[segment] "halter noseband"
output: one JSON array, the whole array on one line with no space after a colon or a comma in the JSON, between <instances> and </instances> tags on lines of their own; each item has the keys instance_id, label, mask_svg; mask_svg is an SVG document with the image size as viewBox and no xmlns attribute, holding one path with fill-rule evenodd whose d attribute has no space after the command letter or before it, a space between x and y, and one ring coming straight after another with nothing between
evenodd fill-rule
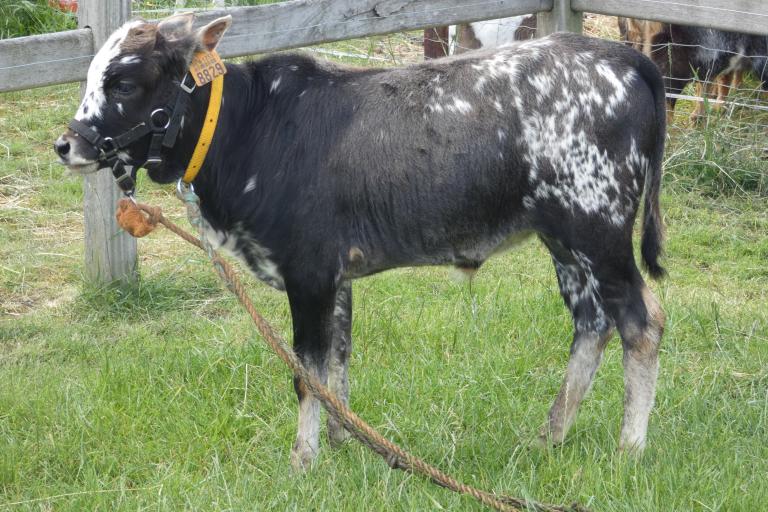
<instances>
[{"instance_id":1,"label":"halter noseband","mask_svg":"<svg viewBox=\"0 0 768 512\"><path fill-rule=\"evenodd\" d=\"M161 148L171 148L175 145L181 126L181 121L184 114L191 94L195 90L196 84L187 72L179 83L179 88L172 108L166 106L153 109L147 121L143 121L119 135L112 137L102 137L90 126L76 119L72 119L69 124L69 128L91 144L99 153L98 163L105 167L110 167L118 185L126 196L132 197L135 191L135 177L137 168L150 164L158 164L162 162ZM118 155L118 151L151 133L152 137L145 161L137 166L131 167L130 171L126 170L126 162ZM188 78L192 85L187 85Z\"/></svg>"}]
</instances>

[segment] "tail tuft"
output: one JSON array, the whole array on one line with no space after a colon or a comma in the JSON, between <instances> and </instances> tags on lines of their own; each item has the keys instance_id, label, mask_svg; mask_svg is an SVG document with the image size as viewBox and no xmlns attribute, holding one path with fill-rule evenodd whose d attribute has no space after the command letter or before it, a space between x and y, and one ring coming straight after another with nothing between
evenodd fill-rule
<instances>
[{"instance_id":1,"label":"tail tuft","mask_svg":"<svg viewBox=\"0 0 768 512\"><path fill-rule=\"evenodd\" d=\"M658 260L663 253L662 243L663 237L663 231L658 216L649 213L646 208L641 243L641 252L643 265L653 279L659 280L663 278L667 275L667 271L659 264Z\"/></svg>"}]
</instances>

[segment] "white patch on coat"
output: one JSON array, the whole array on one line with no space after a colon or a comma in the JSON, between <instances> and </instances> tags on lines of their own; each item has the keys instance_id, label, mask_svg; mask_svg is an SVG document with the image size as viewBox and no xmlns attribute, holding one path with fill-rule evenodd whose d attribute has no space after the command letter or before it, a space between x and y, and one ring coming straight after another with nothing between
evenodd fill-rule
<instances>
[{"instance_id":1,"label":"white patch on coat","mask_svg":"<svg viewBox=\"0 0 768 512\"><path fill-rule=\"evenodd\" d=\"M521 42L516 46L514 50L507 49L498 51L489 58L485 58L470 66L477 72L477 79L473 87L476 93L482 93L487 83L494 80L505 79L509 85L510 89L514 90L520 76L520 65L521 61L531 59L536 57L527 48L530 43L526 42Z\"/></svg>"},{"instance_id":2,"label":"white patch on coat","mask_svg":"<svg viewBox=\"0 0 768 512\"><path fill-rule=\"evenodd\" d=\"M281 76L277 76L279 77L272 81L270 87L269 92L271 93L275 92L278 88L281 82L282 78Z\"/></svg>"},{"instance_id":3,"label":"white patch on coat","mask_svg":"<svg viewBox=\"0 0 768 512\"><path fill-rule=\"evenodd\" d=\"M277 265L269 258L269 251L254 241L240 237L236 234L215 230L206 222L204 228L206 238L213 248L217 250L222 249L241 261L259 279L272 287L280 290L284 289L284 280L278 269Z\"/></svg>"},{"instance_id":4,"label":"white patch on coat","mask_svg":"<svg viewBox=\"0 0 768 512\"><path fill-rule=\"evenodd\" d=\"M617 178L619 167L604 149L599 147L592 141L591 136L577 125L579 114L572 110L564 116L535 114L523 118L523 132L528 150L525 158L531 163L530 182L535 186L534 193L535 199L554 199L570 210L577 208L588 214L601 214L617 226L622 226L626 219L626 205L619 199L621 195ZM554 182L538 179L539 165L546 165L556 178Z\"/></svg>"},{"instance_id":5,"label":"white patch on coat","mask_svg":"<svg viewBox=\"0 0 768 512\"><path fill-rule=\"evenodd\" d=\"M605 101L605 113L610 117L615 116L615 110L621 103L625 102L627 94L627 88L624 84L634 79L635 75L635 71L629 70L621 80L605 61L600 61L595 65L595 69L599 75L603 77L613 88L613 92Z\"/></svg>"},{"instance_id":6,"label":"white patch on coat","mask_svg":"<svg viewBox=\"0 0 768 512\"><path fill-rule=\"evenodd\" d=\"M600 118L620 116L624 104L629 100L630 83L638 79L636 72L605 60L594 61L593 53L584 52L571 56L566 63L556 53L548 51L551 63L545 76L539 73L528 78L526 88L530 93L515 95L516 106L520 114L521 133L524 143L523 158L530 164L529 181L533 192L523 198L523 205L528 209L534 209L540 201L553 201L567 210L599 215L618 227L622 226L635 210L639 200L640 184L635 177L645 175L648 167L648 158L640 154L634 139L628 155L612 156L598 139L593 127ZM546 98L542 98L542 91L546 92Z\"/></svg>"},{"instance_id":7,"label":"white patch on coat","mask_svg":"<svg viewBox=\"0 0 768 512\"><path fill-rule=\"evenodd\" d=\"M639 181L647 175L650 169L650 162L648 158L639 151L634 137L631 142L630 150L625 160L626 167L629 171L629 174L634 177L630 185L632 186L632 190L638 198L641 194L644 181ZM629 210L626 214L630 214Z\"/></svg>"},{"instance_id":8,"label":"white patch on coat","mask_svg":"<svg viewBox=\"0 0 768 512\"><path fill-rule=\"evenodd\" d=\"M528 81L535 89L537 100L539 103L543 103L546 97L552 92L554 86L554 82L546 70L545 72L539 73L533 76L528 76Z\"/></svg>"},{"instance_id":9,"label":"white patch on coat","mask_svg":"<svg viewBox=\"0 0 768 512\"><path fill-rule=\"evenodd\" d=\"M245 194L255 190L256 186L256 183L255 178L251 177L247 182L246 185L243 190L243 194Z\"/></svg>"},{"instance_id":10,"label":"white patch on coat","mask_svg":"<svg viewBox=\"0 0 768 512\"><path fill-rule=\"evenodd\" d=\"M472 105L468 102L458 97L453 97L453 102L446 105L446 107L449 111L465 115L472 111Z\"/></svg>"},{"instance_id":11,"label":"white patch on coat","mask_svg":"<svg viewBox=\"0 0 768 512\"><path fill-rule=\"evenodd\" d=\"M138 55L133 54L124 56L119 60L120 64L122 64L126 65L136 63L140 61L140 57Z\"/></svg>"},{"instance_id":12,"label":"white patch on coat","mask_svg":"<svg viewBox=\"0 0 768 512\"><path fill-rule=\"evenodd\" d=\"M561 291L571 311L584 303L590 304L594 311L594 316L576 318L576 330L583 332L603 332L609 328L609 320L603 306L599 282L594 274L592 262L582 253L575 250L571 252L577 263L572 265L567 265L556 261L555 265Z\"/></svg>"},{"instance_id":13,"label":"white patch on coat","mask_svg":"<svg viewBox=\"0 0 768 512\"><path fill-rule=\"evenodd\" d=\"M142 21L133 21L125 24L112 34L94 57L90 65L87 75L86 90L82 101L74 117L76 120L83 121L102 117L102 111L106 103L106 97L104 91L104 75L108 67L113 60L121 51L121 45L131 28L146 23Z\"/></svg>"}]
</instances>

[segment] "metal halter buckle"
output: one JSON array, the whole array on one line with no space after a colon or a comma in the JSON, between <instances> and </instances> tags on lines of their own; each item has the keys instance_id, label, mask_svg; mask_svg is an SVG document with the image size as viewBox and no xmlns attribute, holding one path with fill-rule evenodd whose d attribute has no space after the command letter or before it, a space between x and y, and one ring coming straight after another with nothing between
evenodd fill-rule
<instances>
[{"instance_id":1,"label":"metal halter buckle","mask_svg":"<svg viewBox=\"0 0 768 512\"><path fill-rule=\"evenodd\" d=\"M179 86L185 92L190 94L195 90L196 86L194 79L193 78L192 85L190 86L186 86L185 83L186 79L190 76L189 73L186 73L180 82Z\"/></svg>"},{"instance_id":2,"label":"metal halter buckle","mask_svg":"<svg viewBox=\"0 0 768 512\"><path fill-rule=\"evenodd\" d=\"M170 124L172 118L172 114L168 110L167 108L163 107L162 108L158 108L152 111L150 115L150 121L153 131L161 131L167 129Z\"/></svg>"},{"instance_id":3,"label":"metal halter buckle","mask_svg":"<svg viewBox=\"0 0 768 512\"><path fill-rule=\"evenodd\" d=\"M103 138L99 148L102 158L108 158L116 154L118 148L111 137Z\"/></svg>"}]
</instances>

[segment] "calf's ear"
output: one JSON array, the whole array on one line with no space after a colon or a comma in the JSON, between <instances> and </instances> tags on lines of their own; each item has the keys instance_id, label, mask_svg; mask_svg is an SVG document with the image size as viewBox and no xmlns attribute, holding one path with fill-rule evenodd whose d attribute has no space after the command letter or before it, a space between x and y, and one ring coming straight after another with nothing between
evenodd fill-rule
<instances>
[{"instance_id":1,"label":"calf's ear","mask_svg":"<svg viewBox=\"0 0 768 512\"><path fill-rule=\"evenodd\" d=\"M150 23L145 23L130 29L121 46L122 51L126 53L149 53L154 49L157 35L157 26Z\"/></svg>"},{"instance_id":2,"label":"calf's ear","mask_svg":"<svg viewBox=\"0 0 768 512\"><path fill-rule=\"evenodd\" d=\"M232 22L232 16L228 15L215 20L198 30L196 36L198 49L204 51L211 51L216 48L224 33L228 29Z\"/></svg>"},{"instance_id":3,"label":"calf's ear","mask_svg":"<svg viewBox=\"0 0 768 512\"><path fill-rule=\"evenodd\" d=\"M158 32L166 39L170 41L183 39L192 33L192 27L194 20L194 13L188 13L176 14L160 21L157 26Z\"/></svg>"}]
</instances>

